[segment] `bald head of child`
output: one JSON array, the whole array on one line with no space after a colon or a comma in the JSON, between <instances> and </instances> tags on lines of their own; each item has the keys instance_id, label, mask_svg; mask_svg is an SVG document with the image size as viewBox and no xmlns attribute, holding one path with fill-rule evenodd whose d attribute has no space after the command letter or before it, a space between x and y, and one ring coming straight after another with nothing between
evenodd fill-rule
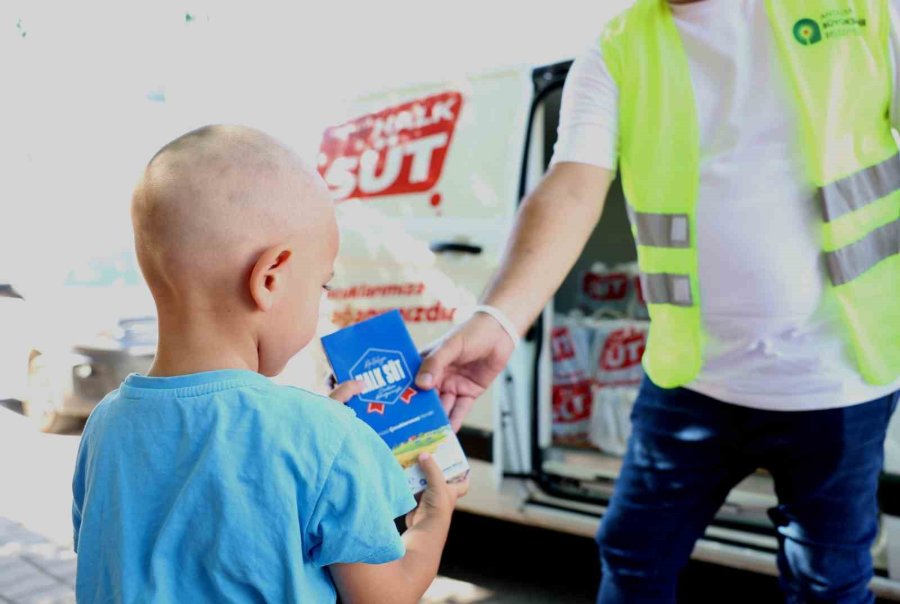
<instances>
[{"instance_id":1,"label":"bald head of child","mask_svg":"<svg viewBox=\"0 0 900 604\"><path fill-rule=\"evenodd\" d=\"M325 184L295 154L270 136L247 127L215 125L192 131L167 144L150 160L133 194L132 215L138 261L156 302L159 320L160 342L151 375L175 375L215 369L246 368L271 376L279 373L289 359L313 338L323 287L331 277L338 246L338 233L332 204Z\"/></svg>"}]
</instances>

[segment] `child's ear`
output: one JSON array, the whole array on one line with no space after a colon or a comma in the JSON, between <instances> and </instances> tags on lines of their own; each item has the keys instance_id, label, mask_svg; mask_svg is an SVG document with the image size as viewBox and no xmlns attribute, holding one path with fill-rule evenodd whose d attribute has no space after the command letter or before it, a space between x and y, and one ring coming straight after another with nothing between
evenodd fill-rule
<instances>
[{"instance_id":1,"label":"child's ear","mask_svg":"<svg viewBox=\"0 0 900 604\"><path fill-rule=\"evenodd\" d=\"M286 266L291 257L291 250L284 246L276 246L268 249L262 253L252 269L249 282L250 294L257 308L263 311L267 311L271 308L276 293L282 284Z\"/></svg>"}]
</instances>

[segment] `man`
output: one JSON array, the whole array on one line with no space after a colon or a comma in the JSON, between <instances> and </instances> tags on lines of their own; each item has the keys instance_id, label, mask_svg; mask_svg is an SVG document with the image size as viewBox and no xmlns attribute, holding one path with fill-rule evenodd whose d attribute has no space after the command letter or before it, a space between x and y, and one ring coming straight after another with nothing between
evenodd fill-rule
<instances>
[{"instance_id":1,"label":"man","mask_svg":"<svg viewBox=\"0 0 900 604\"><path fill-rule=\"evenodd\" d=\"M574 63L564 93L559 137L551 169L521 208L501 269L486 291L482 310L449 334L424 362L418 385L438 388L456 426L506 363L520 334L524 333L574 264L598 219L618 160L637 244L643 289L650 306L651 331L643 363L647 374L632 414L633 430L620 478L598 535L604 574L598 602L671 602L693 546L733 486L760 466L771 471L780 504L770 512L780 541L781 586L789 602L872 602L870 548L877 531L876 491L886 429L900 385L900 254L900 159L892 133L900 115L900 35L887 0L640 0L607 27L597 45Z\"/></svg>"}]
</instances>

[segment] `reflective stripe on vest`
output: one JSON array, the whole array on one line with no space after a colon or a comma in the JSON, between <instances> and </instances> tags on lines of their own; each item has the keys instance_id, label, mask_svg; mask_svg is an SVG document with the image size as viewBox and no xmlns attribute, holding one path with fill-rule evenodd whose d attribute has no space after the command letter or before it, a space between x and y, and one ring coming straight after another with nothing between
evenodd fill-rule
<instances>
[{"instance_id":1,"label":"reflective stripe on vest","mask_svg":"<svg viewBox=\"0 0 900 604\"><path fill-rule=\"evenodd\" d=\"M824 221L829 222L878 200L900 189L900 154L897 154L882 162L864 169L820 188L817 194L822 206Z\"/></svg>"},{"instance_id":2,"label":"reflective stripe on vest","mask_svg":"<svg viewBox=\"0 0 900 604\"><path fill-rule=\"evenodd\" d=\"M689 276L669 273L641 273L640 278L643 295L648 304L669 304L688 307L693 306Z\"/></svg>"},{"instance_id":3,"label":"reflective stripe on vest","mask_svg":"<svg viewBox=\"0 0 900 604\"><path fill-rule=\"evenodd\" d=\"M876 229L860 240L837 250L825 254L826 263L832 284L836 286L849 282L880 262L900 252L900 218Z\"/></svg>"},{"instance_id":4,"label":"reflective stripe on vest","mask_svg":"<svg viewBox=\"0 0 900 604\"><path fill-rule=\"evenodd\" d=\"M675 248L690 248L689 225L689 218L687 214L668 214L637 212L628 204L627 209L630 218L637 230L637 244L645 246Z\"/></svg>"}]
</instances>

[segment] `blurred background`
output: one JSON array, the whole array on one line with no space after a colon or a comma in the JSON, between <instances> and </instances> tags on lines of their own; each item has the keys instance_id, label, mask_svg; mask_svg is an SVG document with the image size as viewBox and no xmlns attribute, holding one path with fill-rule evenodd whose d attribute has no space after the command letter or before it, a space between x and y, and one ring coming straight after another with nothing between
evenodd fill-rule
<instances>
[{"instance_id":1,"label":"blurred background","mask_svg":"<svg viewBox=\"0 0 900 604\"><path fill-rule=\"evenodd\" d=\"M75 3L7 0L0 5L0 57L3 67L2 155L3 177L0 186L0 281L16 284L17 291L36 304L56 296L59 288L142 286L130 254L129 195L141 168L156 150L177 135L204 124L223 122L243 123L272 132L313 162L324 127L346 117L346 103L364 92L512 64L541 64L574 57L594 40L604 23L628 2L608 0L595 3L561 0L550 10L523 10L516 3L461 1L451 3L385 2L218 3L214 2ZM94 304L64 310L90 314Z\"/></svg>"},{"instance_id":2,"label":"blurred background","mask_svg":"<svg viewBox=\"0 0 900 604\"><path fill-rule=\"evenodd\" d=\"M129 212L130 192L143 166L159 147L182 133L208 123L242 123L273 133L314 164L324 128L348 118L348 104L361 95L423 81L449 80L507 65L535 65L570 59L593 42L604 23L629 2L606 0L594 4L563 0L550 10L524 10L515 3L447 2L146 2L140 3L9 0L0 4L0 60L4 76L0 148L0 283L11 287L0 322L8 343L1 353L15 356L1 367L0 385L10 390L22 389L21 346L31 345L39 351L69 350L71 342L84 342L114 331L130 345L139 345L154 329L139 320L153 315L153 306L133 257ZM122 333L119 320L133 320ZM0 398L17 398L17 393L0 393ZM54 362L46 353L38 365ZM21 296L25 305L10 301Z\"/></svg>"}]
</instances>

